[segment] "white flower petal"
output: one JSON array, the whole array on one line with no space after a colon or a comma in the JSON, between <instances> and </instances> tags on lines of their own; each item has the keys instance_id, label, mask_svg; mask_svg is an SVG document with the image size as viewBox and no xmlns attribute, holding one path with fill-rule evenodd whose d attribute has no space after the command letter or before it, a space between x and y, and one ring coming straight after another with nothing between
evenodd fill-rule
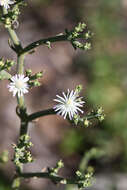
<instances>
[{"instance_id":1,"label":"white flower petal","mask_svg":"<svg viewBox=\"0 0 127 190\"><path fill-rule=\"evenodd\" d=\"M10 6L8 5L14 4L14 0L0 0L0 6L2 6L6 9L10 8Z\"/></svg>"},{"instance_id":2,"label":"white flower petal","mask_svg":"<svg viewBox=\"0 0 127 190\"><path fill-rule=\"evenodd\" d=\"M53 100L59 103L63 103L64 102L58 99L55 99Z\"/></svg>"}]
</instances>

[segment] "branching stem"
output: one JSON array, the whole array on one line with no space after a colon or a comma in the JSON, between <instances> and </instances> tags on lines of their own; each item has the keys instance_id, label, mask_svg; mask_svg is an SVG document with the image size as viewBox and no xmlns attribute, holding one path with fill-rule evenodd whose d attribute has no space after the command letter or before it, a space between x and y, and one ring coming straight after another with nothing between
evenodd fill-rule
<instances>
[{"instance_id":1,"label":"branching stem","mask_svg":"<svg viewBox=\"0 0 127 190\"><path fill-rule=\"evenodd\" d=\"M40 117L49 115L56 114L56 111L55 113L54 109L51 108L51 109L44 110L36 112L28 116L28 121L31 121L36 119Z\"/></svg>"},{"instance_id":2,"label":"branching stem","mask_svg":"<svg viewBox=\"0 0 127 190\"><path fill-rule=\"evenodd\" d=\"M78 184L78 180L74 179L62 178L64 177L59 176L55 175L57 176L53 175L51 175L51 174L47 172L42 172L38 173L34 172L36 173L24 173L18 174L21 176L19 177L28 178L36 177L41 178L47 178L54 182L54 183L61 182L61 184L63 180L63 184L65 180L67 182L64 184Z\"/></svg>"},{"instance_id":3,"label":"branching stem","mask_svg":"<svg viewBox=\"0 0 127 190\"><path fill-rule=\"evenodd\" d=\"M13 43L13 46L17 55L17 74L23 74L24 72L24 61L25 55L20 53L21 52L23 48L22 49L21 43L14 29L11 26L7 28L7 30L11 39ZM19 139L22 135L27 134L28 127L28 123L26 119L27 116L26 111L24 100L24 96L18 97L18 94L17 97L17 102L19 109L20 115L19 113L20 117L20 122L21 120L20 128L20 132ZM8 13L7 9L3 8L3 15L9 14ZM21 169L17 167L16 170L21 170Z\"/></svg>"},{"instance_id":4,"label":"branching stem","mask_svg":"<svg viewBox=\"0 0 127 190\"><path fill-rule=\"evenodd\" d=\"M81 176L78 176L74 179L64 178L60 176L58 176L56 172L54 173L49 172L31 173L23 173L23 164L26 163L33 161L30 151L26 150L30 148L31 144L28 140L28 123L40 117L46 116L48 115L57 114L54 110L53 108L36 112L29 115L28 116L24 100L24 96L20 96L20 98L17 94L17 102L18 106L17 107L16 112L20 119L20 131L18 144L14 146L15 150L14 158L14 162L16 166L16 177L21 178L29 178L33 177L46 178L50 179L51 181L55 183L68 184L77 184L79 188L80 187L84 187L84 184L87 182L87 178L85 182L84 181L85 179L81 177L81 180L79 177ZM9 26L5 24L5 26L9 34L11 41L11 43L9 40L9 44L13 51L16 53L17 57L17 75L23 75L24 73L24 63L25 55L26 55L36 48L41 45L47 45L49 48L51 43L63 41L70 41L74 48L85 48L84 43L83 46L80 42L76 41L77 38L81 38L83 34L79 34L77 33L82 32L81 22L75 30L77 31L78 29L78 32L74 34L68 33L62 34L44 39L41 39L30 44L24 48L23 48L19 39L15 31L11 25L11 21ZM4 16L5 22L6 24L8 14L8 10L3 7L2 11ZM89 116L85 116L88 120L98 117L98 115L90 115ZM16 4L22 2L22 0L19 0L14 3ZM72 37L68 35L72 35ZM83 118L81 118L81 122ZM86 45L88 46L87 42ZM24 139L25 136L25 141Z\"/></svg>"},{"instance_id":5,"label":"branching stem","mask_svg":"<svg viewBox=\"0 0 127 190\"><path fill-rule=\"evenodd\" d=\"M39 46L45 44L45 46L47 42L54 43L52 42L65 41L67 40L67 35L58 35L58 36L46 38L47 39L42 39L34 42L30 44L26 47L23 49L22 53L28 53Z\"/></svg>"},{"instance_id":6,"label":"branching stem","mask_svg":"<svg viewBox=\"0 0 127 190\"><path fill-rule=\"evenodd\" d=\"M51 43L63 41L71 41L67 38L69 37L68 34L58 34L60 35L56 35L56 36L43 39L41 39L30 44L24 48L23 47L22 53L25 53L26 54L33 50L41 45L48 45L48 43ZM83 37L83 34L79 35L77 39L79 39ZM76 38L75 39L76 41Z\"/></svg>"}]
</instances>

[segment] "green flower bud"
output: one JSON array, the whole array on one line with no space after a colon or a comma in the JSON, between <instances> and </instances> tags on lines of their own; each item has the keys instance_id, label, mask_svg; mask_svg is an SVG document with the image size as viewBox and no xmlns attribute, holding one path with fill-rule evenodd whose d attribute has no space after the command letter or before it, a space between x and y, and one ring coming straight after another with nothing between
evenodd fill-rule
<instances>
[{"instance_id":1,"label":"green flower bud","mask_svg":"<svg viewBox=\"0 0 127 190\"><path fill-rule=\"evenodd\" d=\"M85 46L84 44L84 49L87 50L91 49L91 43L86 42Z\"/></svg>"},{"instance_id":2,"label":"green flower bud","mask_svg":"<svg viewBox=\"0 0 127 190\"><path fill-rule=\"evenodd\" d=\"M97 111L98 114L102 114L104 110L103 109L101 106Z\"/></svg>"},{"instance_id":3,"label":"green flower bud","mask_svg":"<svg viewBox=\"0 0 127 190\"><path fill-rule=\"evenodd\" d=\"M41 85L39 81L37 80L35 81L34 82L34 86L40 86Z\"/></svg>"},{"instance_id":4,"label":"green flower bud","mask_svg":"<svg viewBox=\"0 0 127 190\"><path fill-rule=\"evenodd\" d=\"M83 174L79 171L76 171L76 175L79 177L83 176L81 175Z\"/></svg>"},{"instance_id":5,"label":"green flower bud","mask_svg":"<svg viewBox=\"0 0 127 190\"><path fill-rule=\"evenodd\" d=\"M4 66L4 60L2 58L0 61L0 68Z\"/></svg>"},{"instance_id":6,"label":"green flower bud","mask_svg":"<svg viewBox=\"0 0 127 190\"><path fill-rule=\"evenodd\" d=\"M41 78L43 76L43 72L40 72L36 74L36 78Z\"/></svg>"},{"instance_id":7,"label":"green flower bud","mask_svg":"<svg viewBox=\"0 0 127 190\"><path fill-rule=\"evenodd\" d=\"M57 164L58 166L58 168L60 168L64 167L64 164L61 159Z\"/></svg>"},{"instance_id":8,"label":"green flower bud","mask_svg":"<svg viewBox=\"0 0 127 190\"><path fill-rule=\"evenodd\" d=\"M60 181L60 183L66 185L67 184L67 180L65 179L64 179Z\"/></svg>"},{"instance_id":9,"label":"green flower bud","mask_svg":"<svg viewBox=\"0 0 127 190\"><path fill-rule=\"evenodd\" d=\"M26 75L29 76L32 74L32 70L31 69L27 69L29 70L26 70Z\"/></svg>"},{"instance_id":10,"label":"green flower bud","mask_svg":"<svg viewBox=\"0 0 127 190\"><path fill-rule=\"evenodd\" d=\"M5 28L7 28L11 27L11 20L8 16L8 18L6 18L5 23Z\"/></svg>"},{"instance_id":11,"label":"green flower bud","mask_svg":"<svg viewBox=\"0 0 127 190\"><path fill-rule=\"evenodd\" d=\"M88 119L87 121L87 117L84 121L84 126L88 127L90 122L89 121Z\"/></svg>"}]
</instances>

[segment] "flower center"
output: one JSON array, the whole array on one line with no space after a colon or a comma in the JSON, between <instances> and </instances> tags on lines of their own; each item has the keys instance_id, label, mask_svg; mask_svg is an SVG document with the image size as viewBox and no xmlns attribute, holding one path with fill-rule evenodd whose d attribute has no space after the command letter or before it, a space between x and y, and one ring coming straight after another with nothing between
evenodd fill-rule
<instances>
[{"instance_id":1,"label":"flower center","mask_svg":"<svg viewBox=\"0 0 127 190\"><path fill-rule=\"evenodd\" d=\"M19 89L23 88L24 83L20 80L17 80L15 83L15 87Z\"/></svg>"},{"instance_id":2,"label":"flower center","mask_svg":"<svg viewBox=\"0 0 127 190\"><path fill-rule=\"evenodd\" d=\"M68 101L66 103L66 107L67 107L71 106L72 102L71 98L70 100L69 98Z\"/></svg>"}]
</instances>

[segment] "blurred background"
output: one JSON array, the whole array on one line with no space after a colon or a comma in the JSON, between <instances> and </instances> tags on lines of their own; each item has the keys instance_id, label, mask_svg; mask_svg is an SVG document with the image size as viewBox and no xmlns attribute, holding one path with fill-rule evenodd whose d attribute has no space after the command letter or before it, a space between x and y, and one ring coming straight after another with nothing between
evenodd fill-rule
<instances>
[{"instance_id":1,"label":"blurred background","mask_svg":"<svg viewBox=\"0 0 127 190\"><path fill-rule=\"evenodd\" d=\"M20 17L20 26L17 32L24 46L38 39L55 35L64 32L65 27L70 29L81 21L86 22L89 28L94 34L92 41L92 49L87 52L79 50L75 51L69 42L63 42L52 44L52 50L44 46L39 47L35 53L28 55L25 61L26 68L31 68L33 72L44 71L44 76L41 81L42 86L32 89L26 98L29 113L44 109L51 108L54 104L53 100L56 94L59 94L69 88L74 89L76 85L83 84L83 90L82 94L85 98L86 102L85 107L86 112L92 108L96 108L96 106L101 106L105 109L106 118L101 124L95 123L87 128L80 128L72 126L62 118L57 116L51 116L40 118L37 122L30 125L29 132L33 143L32 152L35 162L31 164L26 165L24 171L39 171L48 166L54 166L56 162L60 159L64 160L65 166L60 175L73 176L85 154L93 148L97 148L97 154L90 159L89 163L95 170L96 183L90 190L123 190L127 189L127 119L127 55L126 51L127 45L127 0L80 0L76 1L70 0L28 0L28 6L22 9L22 13ZM8 91L6 87L9 81L1 81L0 86L0 154L5 150L9 150L9 160L13 159L13 150L11 144L16 143L19 132L19 120L15 114L16 101ZM41 179L32 179L23 181L21 189L42 190L64 190L71 189L71 187L59 186L53 185L49 180ZM10 185L14 175L15 169L12 162L10 160L6 165L0 164L0 190L11 190ZM8 35L2 26L0 32L0 57L4 57L10 59L16 59L15 55L8 46ZM15 75L15 68L11 73ZM104 154L98 152L103 150Z\"/></svg>"}]
</instances>

